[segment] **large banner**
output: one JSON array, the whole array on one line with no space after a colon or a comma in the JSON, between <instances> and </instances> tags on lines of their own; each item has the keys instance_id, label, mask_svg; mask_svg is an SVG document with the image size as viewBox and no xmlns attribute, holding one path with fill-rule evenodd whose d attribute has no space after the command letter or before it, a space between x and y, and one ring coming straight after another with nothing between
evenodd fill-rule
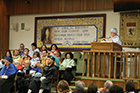
<instances>
[{"instance_id":1,"label":"large banner","mask_svg":"<svg viewBox=\"0 0 140 93\"><path fill-rule=\"evenodd\" d=\"M88 17L70 18L50 18L52 19L46 18L36 18L36 26L35 37L37 45L37 47L41 47L44 44L48 46L46 47L50 47L54 42L59 48L60 49L90 49L91 45L91 42L95 42L98 41L99 38L105 35L105 31L104 33L105 27L104 28L105 22L105 16L101 15L101 16L92 17Z\"/></svg>"}]
</instances>

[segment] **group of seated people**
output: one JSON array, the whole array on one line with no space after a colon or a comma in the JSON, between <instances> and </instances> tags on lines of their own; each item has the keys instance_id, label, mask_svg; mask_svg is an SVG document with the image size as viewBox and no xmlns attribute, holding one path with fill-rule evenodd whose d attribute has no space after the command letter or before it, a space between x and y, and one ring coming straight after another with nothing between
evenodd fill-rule
<instances>
[{"instance_id":1,"label":"group of seated people","mask_svg":"<svg viewBox=\"0 0 140 93\"><path fill-rule=\"evenodd\" d=\"M57 76L58 71L59 69L59 80L65 79L70 85L70 82L73 78L74 77L72 73L73 68L75 68L75 62L73 59L73 55L71 52L67 52L65 55L65 59L62 61L60 57L61 55L61 54L56 44L52 44L50 50L51 48L50 52L45 45L42 45L40 51L37 47L36 43L32 43L31 45L32 49L30 51L28 48L24 48L25 46L22 42L19 49L15 50L13 56L12 55L10 51L10 50L6 52L6 57L5 59L1 59L0 64L0 93L7 93L13 90L11 90L14 84L15 78L16 76L16 81L17 89L18 93L42 93L50 90L52 85L51 82L51 78Z\"/></svg>"},{"instance_id":2,"label":"group of seated people","mask_svg":"<svg viewBox=\"0 0 140 93\"><path fill-rule=\"evenodd\" d=\"M59 92L60 93L139 93L140 90L139 89L135 89L135 86L133 82L132 81L128 81L125 85L125 92L122 87L117 85L113 85L113 82L108 80L108 82L107 80L104 84L104 87L102 88L97 88L96 84L94 83L90 83L88 86L88 88L86 92L85 89L85 84L84 82L79 80L75 82L75 84L76 90L74 91L71 90L67 81L63 80L61 80L58 84L57 88Z\"/></svg>"}]
</instances>

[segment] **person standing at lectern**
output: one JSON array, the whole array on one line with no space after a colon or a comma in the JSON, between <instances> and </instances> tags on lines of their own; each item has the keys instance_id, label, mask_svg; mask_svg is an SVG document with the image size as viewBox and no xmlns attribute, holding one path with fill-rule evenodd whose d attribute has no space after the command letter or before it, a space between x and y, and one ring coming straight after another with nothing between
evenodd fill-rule
<instances>
[{"instance_id":1,"label":"person standing at lectern","mask_svg":"<svg viewBox=\"0 0 140 93\"><path fill-rule=\"evenodd\" d=\"M119 35L117 35L118 32L116 28L112 28L111 31L111 36L112 42L119 43L117 44L122 45L121 39L120 39Z\"/></svg>"}]
</instances>

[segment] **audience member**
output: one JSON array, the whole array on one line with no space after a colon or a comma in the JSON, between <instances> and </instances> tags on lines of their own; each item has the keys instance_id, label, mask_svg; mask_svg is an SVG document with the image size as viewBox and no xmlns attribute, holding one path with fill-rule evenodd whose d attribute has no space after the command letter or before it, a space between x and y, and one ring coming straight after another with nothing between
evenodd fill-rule
<instances>
[{"instance_id":1,"label":"audience member","mask_svg":"<svg viewBox=\"0 0 140 93\"><path fill-rule=\"evenodd\" d=\"M132 81L128 81L126 84L125 90L126 88L127 93L136 93L134 92L135 90L135 86L133 82Z\"/></svg>"},{"instance_id":2,"label":"audience member","mask_svg":"<svg viewBox=\"0 0 140 93\"><path fill-rule=\"evenodd\" d=\"M24 56L19 60L23 63L21 64L24 65L24 62L27 60L31 60L31 57L27 54L29 53L29 49L27 48L25 48L24 51Z\"/></svg>"},{"instance_id":3,"label":"audience member","mask_svg":"<svg viewBox=\"0 0 140 93\"><path fill-rule=\"evenodd\" d=\"M109 90L109 93L124 93L123 91L123 87L122 89L121 87L117 85L113 85Z\"/></svg>"},{"instance_id":4,"label":"audience member","mask_svg":"<svg viewBox=\"0 0 140 93\"><path fill-rule=\"evenodd\" d=\"M17 61L19 62L15 63L15 65L19 71L20 70L23 69L22 62L21 61Z\"/></svg>"},{"instance_id":5,"label":"audience member","mask_svg":"<svg viewBox=\"0 0 140 93\"><path fill-rule=\"evenodd\" d=\"M43 71L43 76L40 78L35 78L31 81L28 92L29 93L33 92L34 93L38 93L39 90L39 93L41 93L45 90L47 90L47 91L51 89L52 84L51 83L51 79L52 77L56 77L57 75L57 69L54 65L54 62L55 58L51 56L49 56L47 60L48 64L47 67L46 65Z\"/></svg>"},{"instance_id":6,"label":"audience member","mask_svg":"<svg viewBox=\"0 0 140 93\"><path fill-rule=\"evenodd\" d=\"M82 81L78 80L75 84L76 88L77 91L71 92L74 93L87 93L84 91L85 83Z\"/></svg>"},{"instance_id":7,"label":"audience member","mask_svg":"<svg viewBox=\"0 0 140 93\"><path fill-rule=\"evenodd\" d=\"M58 49L57 45L56 44L52 44L50 49L51 49L49 52L50 55L54 55L52 54L56 51L58 51L59 55L58 56L59 58L61 54L59 50Z\"/></svg>"},{"instance_id":8,"label":"audience member","mask_svg":"<svg viewBox=\"0 0 140 93\"><path fill-rule=\"evenodd\" d=\"M61 76L63 73L63 79L66 80L70 85L70 83L74 76L73 77L72 70L74 69L75 65L75 61L73 59L73 54L70 52L69 52L65 54L65 58L61 64L59 68L59 80L61 80Z\"/></svg>"},{"instance_id":9,"label":"audience member","mask_svg":"<svg viewBox=\"0 0 140 93\"><path fill-rule=\"evenodd\" d=\"M41 62L40 60L37 60L36 66L31 69L30 74L32 74L33 77L35 74L35 73L40 72L41 73L42 72L40 68Z\"/></svg>"},{"instance_id":10,"label":"audience member","mask_svg":"<svg viewBox=\"0 0 140 93\"><path fill-rule=\"evenodd\" d=\"M59 67L60 57L57 56L59 55L58 51L55 51L53 55L50 56L53 56L55 59L55 63L56 67Z\"/></svg>"},{"instance_id":11,"label":"audience member","mask_svg":"<svg viewBox=\"0 0 140 93\"><path fill-rule=\"evenodd\" d=\"M113 84L111 81L106 81L104 84L104 88L100 88L98 92L98 93L102 92L103 93L108 93L110 88L114 85Z\"/></svg>"},{"instance_id":12,"label":"audience member","mask_svg":"<svg viewBox=\"0 0 140 93\"><path fill-rule=\"evenodd\" d=\"M21 57L24 56L24 47L25 47L23 43L21 43L20 46L19 50L18 48L19 54Z\"/></svg>"},{"instance_id":13,"label":"audience member","mask_svg":"<svg viewBox=\"0 0 140 93\"><path fill-rule=\"evenodd\" d=\"M13 64L16 64L19 60L20 62L21 56L19 54L19 52L20 51L16 50L15 49L14 54L12 57L13 59Z\"/></svg>"},{"instance_id":14,"label":"audience member","mask_svg":"<svg viewBox=\"0 0 140 93\"><path fill-rule=\"evenodd\" d=\"M36 64L38 59L39 60L40 59L40 55L39 52L34 52L33 57L30 61L31 61L31 67L34 67Z\"/></svg>"},{"instance_id":15,"label":"audience member","mask_svg":"<svg viewBox=\"0 0 140 93\"><path fill-rule=\"evenodd\" d=\"M13 87L14 83L15 74L17 73L17 69L12 62L13 62L12 58L9 56L7 57L6 58L5 65L4 66L0 72L0 93L8 93L12 87Z\"/></svg>"},{"instance_id":16,"label":"audience member","mask_svg":"<svg viewBox=\"0 0 140 93\"><path fill-rule=\"evenodd\" d=\"M40 50L40 54L41 58L43 55L42 51L45 50L47 50L47 46L46 45L42 45Z\"/></svg>"},{"instance_id":17,"label":"audience member","mask_svg":"<svg viewBox=\"0 0 140 93\"><path fill-rule=\"evenodd\" d=\"M90 83L88 86L88 88L87 93L96 93L97 91L97 87L95 83Z\"/></svg>"},{"instance_id":18,"label":"audience member","mask_svg":"<svg viewBox=\"0 0 140 93\"><path fill-rule=\"evenodd\" d=\"M43 66L49 65L48 64L47 62L48 54L47 50L44 50L42 51L43 55L40 59L42 62Z\"/></svg>"},{"instance_id":19,"label":"audience member","mask_svg":"<svg viewBox=\"0 0 140 93\"><path fill-rule=\"evenodd\" d=\"M69 85L67 81L63 80L59 81L59 82L57 86L57 90L60 92L58 93L72 93L71 88L70 90Z\"/></svg>"},{"instance_id":20,"label":"audience member","mask_svg":"<svg viewBox=\"0 0 140 93\"><path fill-rule=\"evenodd\" d=\"M37 47L36 43L32 43L31 46L32 48L29 52L29 56L32 57L33 57L34 52L40 52L38 48Z\"/></svg>"}]
</instances>

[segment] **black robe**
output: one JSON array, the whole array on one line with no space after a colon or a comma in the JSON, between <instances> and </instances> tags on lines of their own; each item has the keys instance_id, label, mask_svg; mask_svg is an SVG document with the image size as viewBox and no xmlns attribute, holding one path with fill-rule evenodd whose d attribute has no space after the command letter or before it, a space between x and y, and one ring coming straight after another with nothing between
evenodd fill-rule
<instances>
[{"instance_id":1,"label":"black robe","mask_svg":"<svg viewBox=\"0 0 140 93\"><path fill-rule=\"evenodd\" d=\"M41 81L40 82L40 78L35 78L30 82L29 89L30 89L34 92L32 93L38 93L39 91L39 89L50 90L52 86L51 82L51 78L54 77L58 76L57 75L57 69L54 65L53 63L51 66L45 66L44 70L43 71L43 76L47 78Z\"/></svg>"}]
</instances>

